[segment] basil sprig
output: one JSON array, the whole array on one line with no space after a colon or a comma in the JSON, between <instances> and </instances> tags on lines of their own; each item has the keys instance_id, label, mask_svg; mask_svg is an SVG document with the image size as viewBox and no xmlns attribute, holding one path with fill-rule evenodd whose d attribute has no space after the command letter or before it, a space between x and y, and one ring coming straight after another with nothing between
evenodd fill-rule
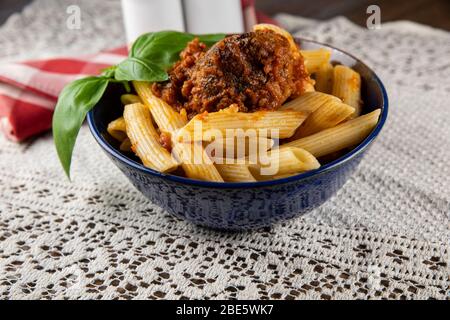
<instances>
[{"instance_id":1,"label":"basil sprig","mask_svg":"<svg viewBox=\"0 0 450 320\"><path fill-rule=\"evenodd\" d=\"M160 32L144 34L136 40L131 49L129 57L118 65L115 74L115 79L129 81L134 80L156 82L168 80L168 75L166 71L179 59L179 53L186 47L187 43L197 37L208 46L210 46L224 38L225 34L219 34L201 35L197 36L185 33L172 31L164 31Z\"/></svg>"},{"instance_id":2,"label":"basil sprig","mask_svg":"<svg viewBox=\"0 0 450 320\"><path fill-rule=\"evenodd\" d=\"M148 33L141 36L134 43L127 58L117 65L105 69L100 76L93 76L77 80L65 86L59 97L53 117L53 136L58 156L66 174L70 178L70 169L73 150L80 128L87 114L99 101L103 95L109 83L114 82L119 82L123 83L127 91L131 91L129 81L135 80L139 81L158 82L169 80L167 71L179 58L180 53L190 41L197 37L202 42L210 46L224 38L224 34L195 35L173 31L161 31L163 32Z\"/></svg>"}]
</instances>

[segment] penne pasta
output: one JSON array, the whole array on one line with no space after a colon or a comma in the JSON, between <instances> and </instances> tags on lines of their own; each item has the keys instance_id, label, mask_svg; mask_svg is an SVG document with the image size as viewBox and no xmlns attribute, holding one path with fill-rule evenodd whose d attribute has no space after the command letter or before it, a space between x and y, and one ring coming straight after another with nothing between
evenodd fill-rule
<instances>
[{"instance_id":1,"label":"penne pasta","mask_svg":"<svg viewBox=\"0 0 450 320\"><path fill-rule=\"evenodd\" d=\"M173 138L176 132L186 124L186 118L179 114L168 104L154 95L151 90L148 83L143 82L133 81L133 84L139 96L149 109L156 123L161 131L172 134L172 151L174 155L181 163L181 165L187 177L202 180L220 182L224 182L216 168L205 152L202 145L197 143L190 144L188 143L180 143Z\"/></svg>"},{"instance_id":2,"label":"penne pasta","mask_svg":"<svg viewBox=\"0 0 450 320\"><path fill-rule=\"evenodd\" d=\"M322 49L312 50L301 50L300 52L304 59L305 66L309 74L315 73L318 71L323 64L329 63L331 55L331 53L329 50L321 48Z\"/></svg>"},{"instance_id":3,"label":"penne pasta","mask_svg":"<svg viewBox=\"0 0 450 320\"><path fill-rule=\"evenodd\" d=\"M337 97L319 92L307 92L299 97L284 104L279 110L290 110L294 111L303 112L309 114L313 112L323 105L327 103L336 102L341 102L341 100Z\"/></svg>"},{"instance_id":4,"label":"penne pasta","mask_svg":"<svg viewBox=\"0 0 450 320\"><path fill-rule=\"evenodd\" d=\"M185 173L189 178L216 182L222 182L224 181L214 164L208 156L200 142L186 143L182 143L174 142L172 151L174 155L181 163L181 165Z\"/></svg>"},{"instance_id":5,"label":"penne pasta","mask_svg":"<svg viewBox=\"0 0 450 320\"><path fill-rule=\"evenodd\" d=\"M124 118L126 125L127 133L132 145L132 149L141 160L145 166L162 172L169 172L175 170L178 166L177 162L172 157L170 153L163 147L159 143L159 136L156 130L153 126L150 113L147 107L139 102L135 104L130 104L125 106L124 111Z\"/></svg>"},{"instance_id":6,"label":"penne pasta","mask_svg":"<svg viewBox=\"0 0 450 320\"><path fill-rule=\"evenodd\" d=\"M228 164L216 164L217 169L222 177L223 177L224 181L229 182L255 182L257 181L253 176L248 168L246 164Z\"/></svg>"},{"instance_id":7,"label":"penne pasta","mask_svg":"<svg viewBox=\"0 0 450 320\"><path fill-rule=\"evenodd\" d=\"M314 87L315 81L313 79L309 78L309 79L304 81L303 86L304 84L304 90L305 94L307 92L315 92L315 88Z\"/></svg>"},{"instance_id":8,"label":"penne pasta","mask_svg":"<svg viewBox=\"0 0 450 320\"><path fill-rule=\"evenodd\" d=\"M126 152L130 152L132 151L131 147L132 145L130 140L128 137L124 140L123 140L119 147L120 150Z\"/></svg>"},{"instance_id":9,"label":"penne pasta","mask_svg":"<svg viewBox=\"0 0 450 320\"><path fill-rule=\"evenodd\" d=\"M338 97L345 103L355 108L354 117L361 115L361 79L360 75L355 71L347 66L339 65L334 67L333 80L332 94Z\"/></svg>"},{"instance_id":10,"label":"penne pasta","mask_svg":"<svg viewBox=\"0 0 450 320\"><path fill-rule=\"evenodd\" d=\"M258 154L258 152L266 151L272 148L275 144L275 140L262 137L235 136L230 138L217 139L213 141L205 143L204 146L208 154L212 154L214 159L217 158L243 158L252 155Z\"/></svg>"},{"instance_id":11,"label":"penne pasta","mask_svg":"<svg viewBox=\"0 0 450 320\"><path fill-rule=\"evenodd\" d=\"M377 125L381 110L378 109L370 113L353 119L340 124L335 127L324 130L310 136L289 142L279 147L281 148L296 147L305 149L317 158L347 148L357 145L366 138L375 127Z\"/></svg>"},{"instance_id":12,"label":"penne pasta","mask_svg":"<svg viewBox=\"0 0 450 320\"><path fill-rule=\"evenodd\" d=\"M295 131L306 118L308 113L289 110L283 111L259 111L251 113L247 113L223 111L201 114L194 117L182 130L182 134L187 134L196 141L201 140L207 141L218 135L227 137L234 132L245 132L248 130L255 130L258 135L261 132L269 134L277 129L278 138L287 138L293 135Z\"/></svg>"},{"instance_id":13,"label":"penne pasta","mask_svg":"<svg viewBox=\"0 0 450 320\"><path fill-rule=\"evenodd\" d=\"M329 94L332 92L333 83L333 79L334 69L331 63L325 63L320 66L316 73L315 78L316 81L315 86L316 91Z\"/></svg>"},{"instance_id":14,"label":"penne pasta","mask_svg":"<svg viewBox=\"0 0 450 320\"><path fill-rule=\"evenodd\" d=\"M319 168L320 164L314 156L306 150L296 147L286 147L284 148L276 149L267 154L267 156L261 156L257 164L249 164L249 170L256 176L268 176L292 174L311 170Z\"/></svg>"},{"instance_id":15,"label":"penne pasta","mask_svg":"<svg viewBox=\"0 0 450 320\"><path fill-rule=\"evenodd\" d=\"M124 141L127 137L127 134L125 121L123 117L121 117L117 119L112 121L108 124L107 131L111 136L120 142Z\"/></svg>"},{"instance_id":16,"label":"penne pasta","mask_svg":"<svg viewBox=\"0 0 450 320\"><path fill-rule=\"evenodd\" d=\"M142 101L139 97L139 96L132 94L123 94L121 97L121 101L123 105L125 105L137 103L142 103Z\"/></svg>"},{"instance_id":17,"label":"penne pasta","mask_svg":"<svg viewBox=\"0 0 450 320\"><path fill-rule=\"evenodd\" d=\"M149 108L153 118L161 131L172 133L176 131L182 127L186 124L186 119L172 108L169 104L155 96L151 90L149 83L137 81L133 81L133 84L139 96L142 100Z\"/></svg>"},{"instance_id":18,"label":"penne pasta","mask_svg":"<svg viewBox=\"0 0 450 320\"><path fill-rule=\"evenodd\" d=\"M131 146L128 139L126 129L125 121L123 117L121 117L113 121L108 124L107 131L111 136L117 140L122 143L119 150L126 151L130 151L129 146ZM121 101L124 105L136 103L142 102L138 96L131 94L125 94L121 96Z\"/></svg>"},{"instance_id":19,"label":"penne pasta","mask_svg":"<svg viewBox=\"0 0 450 320\"><path fill-rule=\"evenodd\" d=\"M343 103L333 101L333 102L324 104L311 114L299 128L295 134L293 138L299 138L307 136L328 128L331 128L335 126L346 119L355 112L355 109L352 107Z\"/></svg>"}]
</instances>

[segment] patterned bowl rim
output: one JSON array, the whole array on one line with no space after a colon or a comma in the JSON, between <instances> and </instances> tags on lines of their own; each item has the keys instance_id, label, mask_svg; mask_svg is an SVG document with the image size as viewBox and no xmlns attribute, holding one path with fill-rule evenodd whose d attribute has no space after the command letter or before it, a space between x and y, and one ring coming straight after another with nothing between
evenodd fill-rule
<instances>
[{"instance_id":1,"label":"patterned bowl rim","mask_svg":"<svg viewBox=\"0 0 450 320\"><path fill-rule=\"evenodd\" d=\"M388 97L385 87L380 79L375 72L359 59L352 55L344 51L333 46L316 41L302 38L296 38L296 41L314 43L324 47L330 48L352 58L368 71L369 75L373 78L382 92L383 102L381 114L378 123L371 133L355 148L341 157L317 169L280 179L266 181L252 182L214 182L198 180L159 172L153 169L147 168L122 154L108 143L101 134L95 124L93 110L89 111L87 119L90 130L97 142L105 151L124 164L146 174L174 182L201 187L210 188L238 189L245 188L266 187L279 185L296 181L306 181L314 177L336 169L348 161L356 157L369 147L379 134L383 127L387 119L388 113Z\"/></svg>"}]
</instances>

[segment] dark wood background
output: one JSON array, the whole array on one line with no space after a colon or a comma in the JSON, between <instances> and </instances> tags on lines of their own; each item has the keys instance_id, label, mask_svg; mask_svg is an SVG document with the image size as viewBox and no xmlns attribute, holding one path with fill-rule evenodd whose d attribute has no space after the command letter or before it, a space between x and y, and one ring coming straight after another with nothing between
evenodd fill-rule
<instances>
[{"instance_id":1,"label":"dark wood background","mask_svg":"<svg viewBox=\"0 0 450 320\"><path fill-rule=\"evenodd\" d=\"M382 22L397 20L410 20L440 28L450 31L450 0L381 0L377 1L369 0L347 0L343 1L337 0L256 0L257 8L270 15L280 12L284 12L311 18L322 19L327 19L338 15L342 15L361 25L365 26L367 17L366 8L371 4L376 4L380 6ZM0 0L0 25L13 13L22 9L31 0ZM100 0L91 0L94 1L102 1Z\"/></svg>"},{"instance_id":2,"label":"dark wood background","mask_svg":"<svg viewBox=\"0 0 450 320\"><path fill-rule=\"evenodd\" d=\"M374 4L380 6L382 22L397 20L410 20L425 24L450 31L450 0L380 0L376 1L372 0L346 0L344 1L334 0L256 0L257 8L270 15L280 12L284 12L311 18L322 19L327 19L339 15L345 16L359 25L365 26L367 17L366 10L369 5Z\"/></svg>"}]
</instances>

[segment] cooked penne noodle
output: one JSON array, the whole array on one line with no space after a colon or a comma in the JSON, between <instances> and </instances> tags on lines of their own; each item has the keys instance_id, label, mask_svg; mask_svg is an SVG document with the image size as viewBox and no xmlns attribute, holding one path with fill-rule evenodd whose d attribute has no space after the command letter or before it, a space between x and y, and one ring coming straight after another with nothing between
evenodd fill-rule
<instances>
[{"instance_id":1,"label":"cooked penne noodle","mask_svg":"<svg viewBox=\"0 0 450 320\"><path fill-rule=\"evenodd\" d=\"M263 132L269 134L277 129L278 138L287 138L293 135L295 131L306 118L308 113L288 110L282 111L259 111L251 113L247 113L223 111L201 114L194 117L182 130L183 135L187 133L195 140L203 140L208 141L217 135L228 136L234 130L240 132L253 129L256 133Z\"/></svg>"},{"instance_id":2,"label":"cooked penne noodle","mask_svg":"<svg viewBox=\"0 0 450 320\"><path fill-rule=\"evenodd\" d=\"M123 117L121 117L117 119L112 121L108 124L107 131L112 137L121 142L125 140L127 138L127 134L125 121Z\"/></svg>"},{"instance_id":3,"label":"cooked penne noodle","mask_svg":"<svg viewBox=\"0 0 450 320\"><path fill-rule=\"evenodd\" d=\"M248 168L246 164L229 164L223 163L225 164L216 164L217 169L222 177L223 177L224 181L229 182L255 182L257 181L253 176Z\"/></svg>"},{"instance_id":4,"label":"cooked penne noodle","mask_svg":"<svg viewBox=\"0 0 450 320\"><path fill-rule=\"evenodd\" d=\"M318 71L323 64L329 63L331 55L331 53L329 50L321 48L322 49L312 50L301 50L300 52L304 59L305 66L309 74L315 73Z\"/></svg>"},{"instance_id":5,"label":"cooked penne noodle","mask_svg":"<svg viewBox=\"0 0 450 320\"><path fill-rule=\"evenodd\" d=\"M378 109L370 113L353 119L340 124L335 127L324 130L310 136L289 142L281 146L280 148L297 147L302 148L308 151L316 157L320 157L349 147L355 146L365 139L377 124L381 111L382 110Z\"/></svg>"},{"instance_id":6,"label":"cooked penne noodle","mask_svg":"<svg viewBox=\"0 0 450 320\"><path fill-rule=\"evenodd\" d=\"M315 81L313 79L309 78L309 80L308 80L303 83L304 87L304 92L315 92L315 88L314 87Z\"/></svg>"},{"instance_id":7,"label":"cooked penne noodle","mask_svg":"<svg viewBox=\"0 0 450 320\"><path fill-rule=\"evenodd\" d=\"M123 94L121 97L121 101L123 105L125 105L137 103L142 103L142 101L139 97L139 96L132 94Z\"/></svg>"},{"instance_id":8,"label":"cooked penne noodle","mask_svg":"<svg viewBox=\"0 0 450 320\"><path fill-rule=\"evenodd\" d=\"M295 111L304 112L308 114L312 113L318 109L318 108L326 103L335 102L341 102L341 100L332 95L320 92L306 92L300 96L290 101L281 106L280 110L290 110Z\"/></svg>"},{"instance_id":9,"label":"cooked penne noodle","mask_svg":"<svg viewBox=\"0 0 450 320\"><path fill-rule=\"evenodd\" d=\"M175 142L173 144L172 151L174 155L181 163L181 165L185 173L189 178L216 182L222 182L224 181L214 164L208 156L200 142L184 143Z\"/></svg>"},{"instance_id":10,"label":"cooked penne noodle","mask_svg":"<svg viewBox=\"0 0 450 320\"><path fill-rule=\"evenodd\" d=\"M159 136L152 124L150 112L146 106L140 103L130 104L125 106L124 111L124 117L127 129L127 133L132 145L132 149L141 160L145 166L162 172L169 172L175 170L178 166L177 162L175 161L167 150L159 144Z\"/></svg>"},{"instance_id":11,"label":"cooked penne noodle","mask_svg":"<svg viewBox=\"0 0 450 320\"><path fill-rule=\"evenodd\" d=\"M256 154L259 152L266 151L270 149L275 145L275 140L263 137L234 136L229 138L219 139L209 142L205 142L204 146L206 150L211 150L208 154L214 153L214 158L221 158L225 157L230 158L241 158L246 157L252 154Z\"/></svg>"},{"instance_id":12,"label":"cooked penne noodle","mask_svg":"<svg viewBox=\"0 0 450 320\"><path fill-rule=\"evenodd\" d=\"M149 109L160 130L172 134L172 151L174 155L181 163L181 165L187 177L195 179L210 181L223 182L223 180L216 168L205 152L202 145L197 143L190 144L180 143L173 138L176 132L185 125L187 121L185 117L176 112L172 107L165 102L154 95L148 83L143 82L133 81L133 84L140 97ZM200 160L194 162L193 156L197 156Z\"/></svg>"},{"instance_id":13,"label":"cooked penne noodle","mask_svg":"<svg viewBox=\"0 0 450 320\"><path fill-rule=\"evenodd\" d=\"M294 111L303 112L309 114L313 112L326 103L337 102L342 102L339 98L331 95L319 92L307 92L299 97L284 104L279 110L290 110Z\"/></svg>"},{"instance_id":14,"label":"cooked penne noodle","mask_svg":"<svg viewBox=\"0 0 450 320\"><path fill-rule=\"evenodd\" d=\"M144 104L148 106L153 117L160 130L171 133L175 132L186 124L186 119L172 108L169 104L155 96L151 90L149 83L137 81L133 81L133 84L139 96L143 100Z\"/></svg>"},{"instance_id":15,"label":"cooked penne noodle","mask_svg":"<svg viewBox=\"0 0 450 320\"><path fill-rule=\"evenodd\" d=\"M108 133L117 140L122 143L119 150L125 151L129 151L131 146L130 142L127 136L125 121L123 117L121 117L109 123L107 129ZM121 96L121 101L124 105L136 103L140 103L141 101L139 97L135 95L131 94L125 94Z\"/></svg>"},{"instance_id":16,"label":"cooked penne noodle","mask_svg":"<svg viewBox=\"0 0 450 320\"><path fill-rule=\"evenodd\" d=\"M361 79L360 74L348 67L342 65L334 66L333 83L332 94L340 98L345 103L355 108L355 112L353 117L358 117L361 113Z\"/></svg>"},{"instance_id":17,"label":"cooked penne noodle","mask_svg":"<svg viewBox=\"0 0 450 320\"><path fill-rule=\"evenodd\" d=\"M330 94L332 92L333 80L334 69L331 63L325 63L320 66L316 73L315 78L316 81L315 86L316 91L317 91Z\"/></svg>"},{"instance_id":18,"label":"cooked penne noodle","mask_svg":"<svg viewBox=\"0 0 450 320\"><path fill-rule=\"evenodd\" d=\"M332 101L334 102L324 104L311 114L299 128L295 134L293 138L301 138L315 133L335 126L346 119L355 112L354 108L350 106L340 102L336 102Z\"/></svg>"},{"instance_id":19,"label":"cooked penne noodle","mask_svg":"<svg viewBox=\"0 0 450 320\"><path fill-rule=\"evenodd\" d=\"M267 156L260 159L258 164L249 164L249 170L257 176L264 176L282 175L303 172L319 168L320 164L312 154L303 149L295 147L287 147L285 148L276 149L267 154Z\"/></svg>"},{"instance_id":20,"label":"cooked penne noodle","mask_svg":"<svg viewBox=\"0 0 450 320\"><path fill-rule=\"evenodd\" d=\"M126 152L130 152L133 150L131 149L132 145L130 140L128 137L124 140L123 140L119 147L120 150Z\"/></svg>"}]
</instances>

